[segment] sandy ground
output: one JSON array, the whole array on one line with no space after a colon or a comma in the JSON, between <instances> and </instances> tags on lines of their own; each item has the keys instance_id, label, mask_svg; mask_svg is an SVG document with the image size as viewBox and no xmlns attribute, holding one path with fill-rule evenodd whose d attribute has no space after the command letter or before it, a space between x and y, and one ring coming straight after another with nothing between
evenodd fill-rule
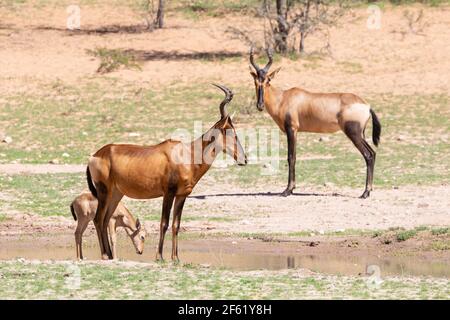
<instances>
[{"instance_id":1,"label":"sandy ground","mask_svg":"<svg viewBox=\"0 0 450 320\"><path fill-rule=\"evenodd\" d=\"M157 88L169 85L210 82L212 80L226 83L251 85L246 58L224 63L197 60L198 54L207 56L216 53L241 54L245 56L249 45L233 37L225 31L232 27L238 27L247 31L256 42L262 40L263 32L253 17L231 16L224 18L204 18L197 21L190 20L179 15L168 15L166 29L148 33L126 31L128 27L142 24L142 19L136 12L123 8L82 7L82 31L75 34L65 31L66 15L65 8L37 9L25 7L18 12L0 8L2 19L0 26L0 83L3 93L32 92L42 93L43 84L51 84L57 81L75 85L105 79L95 73L99 63L97 59L87 54L86 50L101 47L136 50L146 57L142 71L124 70L115 72L105 77ZM314 91L352 91L359 94L382 93L390 92L403 94L449 92L450 61L447 56L450 49L450 7L427 8L424 17L425 25L419 35L410 32L403 14L405 7L387 9L383 12L381 30L369 30L367 26L368 12L364 9L353 10L343 19L340 27L332 29L330 34L332 55L317 63L302 59L295 61L284 59L279 63L283 68L277 79L277 84L283 87L302 86ZM307 45L310 52L320 49L324 43L320 36L310 36ZM121 33L96 33L91 31L111 27L123 29ZM421 7L415 6L407 9L417 13ZM184 58L174 58L173 53L184 54Z\"/></svg>"},{"instance_id":2,"label":"sandy ground","mask_svg":"<svg viewBox=\"0 0 450 320\"><path fill-rule=\"evenodd\" d=\"M201 219L182 223L184 230L217 233L225 232L240 233L284 233L304 231L321 232L341 231L351 229L375 230L396 227L412 228L420 226L450 226L450 186L403 186L390 190L374 190L369 199L363 200L357 198L362 190L337 187L304 186L300 184L293 195L287 198L278 196L283 186L261 185L245 189L235 185L217 184L209 177L205 177L194 190L187 202L183 216L189 216L190 212L197 214L202 211ZM6 214L21 224L17 228L11 225L8 230L20 233L29 233L28 227L44 229L50 225L57 228L69 228L73 224L70 217L35 218L32 213L18 213L5 210ZM32 173L81 172L85 170L83 166L49 165L15 165L0 166L0 172L17 173L23 172ZM156 232L160 226L158 222L147 222L148 229ZM0 199L10 200L12 196L0 191ZM227 217L229 221L212 221L215 216ZM148 200L152 207L162 199ZM126 198L125 202L134 201Z\"/></svg>"}]
</instances>

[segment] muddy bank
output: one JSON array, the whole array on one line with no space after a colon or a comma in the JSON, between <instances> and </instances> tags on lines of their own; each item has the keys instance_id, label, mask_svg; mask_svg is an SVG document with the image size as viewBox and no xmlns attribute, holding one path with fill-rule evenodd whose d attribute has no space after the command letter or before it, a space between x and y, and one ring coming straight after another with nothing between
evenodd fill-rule
<instances>
[{"instance_id":1,"label":"muddy bank","mask_svg":"<svg viewBox=\"0 0 450 320\"><path fill-rule=\"evenodd\" d=\"M369 265L379 266L382 275L394 275L429 276L450 278L450 251L435 251L427 249L428 242L433 240L424 238L402 243L383 246L378 239L363 237L303 237L305 238L275 239L269 241L258 239L237 238L205 239L181 239L180 244L180 257L183 262L237 270L263 270L305 269L326 274L349 275L365 275ZM72 234L62 233L49 235L43 233L31 235L17 235L3 236L0 240L0 260L9 260L18 258L48 260L68 260L75 259L74 240ZM119 238L119 248L118 252L120 259L141 262L150 262L154 260L157 235L152 233L146 243L146 248L143 255L136 254L129 239L123 234ZM87 260L99 260L99 251L94 233L90 230L84 238L84 255ZM170 259L170 238L166 240L165 253L166 259Z\"/></svg>"}]
</instances>

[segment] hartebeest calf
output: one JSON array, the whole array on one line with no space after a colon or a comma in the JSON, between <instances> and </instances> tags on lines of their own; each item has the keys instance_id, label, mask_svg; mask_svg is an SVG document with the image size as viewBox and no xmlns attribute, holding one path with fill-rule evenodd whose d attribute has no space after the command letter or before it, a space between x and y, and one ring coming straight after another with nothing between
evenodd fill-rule
<instances>
[{"instance_id":1,"label":"hartebeest calf","mask_svg":"<svg viewBox=\"0 0 450 320\"><path fill-rule=\"evenodd\" d=\"M112 255L114 259L117 259L117 227L123 227L130 238L138 255L143 253L146 231L141 225L139 219L135 219L133 215L129 211L122 203L119 203L111 218L108 226L112 250ZM91 192L83 192L73 200L70 206L72 215L77 224L75 232L75 236L77 259L83 259L82 246L82 236L90 221L94 219L98 205L98 200L93 196Z\"/></svg>"},{"instance_id":2,"label":"hartebeest calf","mask_svg":"<svg viewBox=\"0 0 450 320\"><path fill-rule=\"evenodd\" d=\"M226 110L226 106L232 99L233 93L225 87L217 85L226 95L220 106L221 119L203 135L190 143L184 143L170 139L153 146L147 146L110 144L103 147L90 157L87 172L87 181L92 194L98 198L99 204L94 222L101 235L102 243L102 259L112 258L107 233L107 225L117 205L124 195L137 199L147 199L163 197L159 244L156 256L157 260L162 259L164 237L167 230L172 206L174 206L172 228L172 260L178 260L178 243L177 236L179 231L181 216L186 197L190 194L197 183L208 170L219 152L225 152L232 156L239 165L245 165L247 161L244 151L236 134L232 121Z\"/></svg>"},{"instance_id":3,"label":"hartebeest calf","mask_svg":"<svg viewBox=\"0 0 450 320\"><path fill-rule=\"evenodd\" d=\"M297 87L286 90L282 90L271 85L271 81L280 70L280 68L268 73L273 61L272 55L268 50L267 54L269 61L263 69L254 62L253 47L250 52L250 62L254 69L249 70L254 80L257 100L257 108L260 112L266 107L267 111L283 132L287 134L289 175L287 188L281 195L289 196L295 187L296 140L298 132L331 133L342 130L353 143L365 159L367 168L366 181L366 186L361 198L368 198L372 189L376 153L364 138L364 132L368 121L372 116L373 131L372 140L376 147L379 143L381 131L381 125L373 109L363 99L352 93L314 93Z\"/></svg>"}]
</instances>

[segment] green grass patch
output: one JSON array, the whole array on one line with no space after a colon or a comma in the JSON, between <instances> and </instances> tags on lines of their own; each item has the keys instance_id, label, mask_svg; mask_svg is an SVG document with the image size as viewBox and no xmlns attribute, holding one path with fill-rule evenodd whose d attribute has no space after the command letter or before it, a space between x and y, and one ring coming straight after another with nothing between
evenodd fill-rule
<instances>
[{"instance_id":1,"label":"green grass patch","mask_svg":"<svg viewBox=\"0 0 450 320\"><path fill-rule=\"evenodd\" d=\"M336 297L347 299L405 299L430 298L448 299L450 288L448 279L420 278L391 278L383 279L383 283L377 287L369 286L365 277L351 277L322 275L304 276L301 271L293 270L280 272L262 271L232 271L220 269L204 268L194 265L173 265L169 263L157 264L133 265L118 263L110 264L61 262L51 263L35 263L11 261L9 262L0 262L0 273L2 277L0 284L0 299L7 299L213 299L320 299Z\"/></svg>"},{"instance_id":2,"label":"green grass patch","mask_svg":"<svg viewBox=\"0 0 450 320\"><path fill-rule=\"evenodd\" d=\"M8 220L8 217L5 215L1 213L0 214L0 223L4 222L4 221Z\"/></svg>"},{"instance_id":3,"label":"green grass patch","mask_svg":"<svg viewBox=\"0 0 450 320\"><path fill-rule=\"evenodd\" d=\"M450 228L446 227L444 228L435 228L431 230L431 233L434 235L443 235L450 234Z\"/></svg>"},{"instance_id":4,"label":"green grass patch","mask_svg":"<svg viewBox=\"0 0 450 320\"><path fill-rule=\"evenodd\" d=\"M223 94L207 83L190 86L170 86L161 90L131 85L124 85L113 79L107 79L108 87L94 83L81 87L72 87L56 82L48 88L50 95L46 96L27 95L6 97L0 113L0 125L13 140L11 144L3 144L0 153L0 163L45 163L56 158L62 163L86 163L88 156L107 143L156 144L184 130L194 139L219 119L218 107ZM377 160L375 170L375 186L389 188L404 185L429 185L450 183L450 166L445 158L450 152L448 140L450 126L449 95L430 95L400 96L387 94L368 99L381 120L382 126L381 144L377 150ZM365 177L365 164L361 156L344 134L340 132L329 136L329 141L318 141L322 134L299 133L298 140L297 182L312 185L334 184L338 187L343 186L363 188ZM280 192L287 180L287 144L284 136L268 116L256 111L254 103L254 89L250 82L247 87L241 87L229 107L230 112L237 111L235 122L237 130L265 129L268 137L272 129L279 133L279 165L272 173L263 175L265 161L243 167L231 166L223 169L213 168L208 174L219 182L226 182L247 186L263 182L279 186ZM370 124L365 134L369 141L372 133ZM203 123L203 127L194 131L196 121ZM310 158L304 161L301 157Z\"/></svg>"},{"instance_id":5,"label":"green grass patch","mask_svg":"<svg viewBox=\"0 0 450 320\"><path fill-rule=\"evenodd\" d=\"M414 229L413 230L409 230L403 231L397 233L396 236L397 241L402 242L400 241L405 241L416 236L418 233L418 231Z\"/></svg>"}]
</instances>

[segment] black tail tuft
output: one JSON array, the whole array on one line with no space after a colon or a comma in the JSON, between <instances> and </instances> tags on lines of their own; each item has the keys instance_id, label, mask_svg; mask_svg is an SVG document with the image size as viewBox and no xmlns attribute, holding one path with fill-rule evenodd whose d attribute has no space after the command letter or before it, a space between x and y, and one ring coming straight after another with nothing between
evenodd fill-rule
<instances>
[{"instance_id":1,"label":"black tail tuft","mask_svg":"<svg viewBox=\"0 0 450 320\"><path fill-rule=\"evenodd\" d=\"M94 197L97 198L98 198L97 191L93 183L89 168L88 166L86 172L87 177L87 181L89 189Z\"/></svg>"},{"instance_id":2,"label":"black tail tuft","mask_svg":"<svg viewBox=\"0 0 450 320\"><path fill-rule=\"evenodd\" d=\"M373 129L372 130L372 140L376 147L377 146L378 146L380 140L381 130L381 123L380 123L378 118L375 113L371 108L370 111L372 118Z\"/></svg>"},{"instance_id":3,"label":"black tail tuft","mask_svg":"<svg viewBox=\"0 0 450 320\"><path fill-rule=\"evenodd\" d=\"M74 210L73 203L71 203L70 208L72 215L75 221L77 221L77 217Z\"/></svg>"}]
</instances>

